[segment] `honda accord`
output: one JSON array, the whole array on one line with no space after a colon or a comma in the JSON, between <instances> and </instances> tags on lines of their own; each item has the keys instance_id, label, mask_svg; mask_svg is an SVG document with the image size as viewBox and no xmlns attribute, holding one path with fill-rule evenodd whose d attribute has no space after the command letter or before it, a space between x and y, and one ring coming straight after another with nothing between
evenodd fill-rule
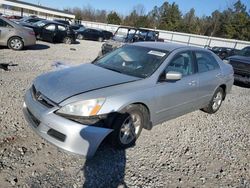
<instances>
[{"instance_id":1,"label":"honda accord","mask_svg":"<svg viewBox=\"0 0 250 188\"><path fill-rule=\"evenodd\" d=\"M155 125L199 109L211 114L216 112L231 89L234 79L232 66L225 63L213 53L205 49L168 43L150 42L139 42L124 46L90 63L46 73L37 77L34 81L31 88L26 92L23 111L30 126L35 132L48 141L62 149L89 157L93 156L96 150L105 137L117 148L126 148L134 145L142 130L146 129L150 130Z\"/></svg>"}]
</instances>

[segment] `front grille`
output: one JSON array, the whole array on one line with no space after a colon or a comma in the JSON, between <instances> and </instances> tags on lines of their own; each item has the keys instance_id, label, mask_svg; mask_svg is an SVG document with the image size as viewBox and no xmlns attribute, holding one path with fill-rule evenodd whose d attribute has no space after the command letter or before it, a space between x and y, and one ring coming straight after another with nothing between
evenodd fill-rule
<instances>
[{"instance_id":1,"label":"front grille","mask_svg":"<svg viewBox=\"0 0 250 188\"><path fill-rule=\"evenodd\" d=\"M33 122L35 124L31 124L36 128L39 126L40 122L30 111L27 107L27 111L29 115L29 116Z\"/></svg>"},{"instance_id":2,"label":"front grille","mask_svg":"<svg viewBox=\"0 0 250 188\"><path fill-rule=\"evenodd\" d=\"M66 138L66 135L63 134L53 129L49 129L49 132L48 130L47 134L56 139L62 142L64 142Z\"/></svg>"},{"instance_id":3,"label":"front grille","mask_svg":"<svg viewBox=\"0 0 250 188\"><path fill-rule=\"evenodd\" d=\"M50 108L54 107L54 106L51 101L46 98L46 97L41 94L41 92L37 91L35 87L34 86L33 84L32 86L32 95L35 100L47 107Z\"/></svg>"}]
</instances>

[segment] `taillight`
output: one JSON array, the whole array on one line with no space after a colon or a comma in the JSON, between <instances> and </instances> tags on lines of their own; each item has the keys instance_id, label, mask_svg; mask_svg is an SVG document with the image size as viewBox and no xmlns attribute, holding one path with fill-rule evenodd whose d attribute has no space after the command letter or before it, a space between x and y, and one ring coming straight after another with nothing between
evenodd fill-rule
<instances>
[{"instance_id":1,"label":"taillight","mask_svg":"<svg viewBox=\"0 0 250 188\"><path fill-rule=\"evenodd\" d=\"M35 32L33 31L29 31L30 36L31 35L35 35Z\"/></svg>"}]
</instances>

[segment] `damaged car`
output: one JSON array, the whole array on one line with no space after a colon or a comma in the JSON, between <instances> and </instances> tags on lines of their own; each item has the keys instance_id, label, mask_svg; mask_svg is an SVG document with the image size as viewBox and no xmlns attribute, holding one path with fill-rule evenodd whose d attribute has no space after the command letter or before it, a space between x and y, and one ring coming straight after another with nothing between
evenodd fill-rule
<instances>
[{"instance_id":1,"label":"damaged car","mask_svg":"<svg viewBox=\"0 0 250 188\"><path fill-rule=\"evenodd\" d=\"M110 52L122 46L127 43L139 42L146 41L164 41L161 39L159 39L159 32L154 30L138 28L123 26L119 27L118 28L111 39L107 41L102 45L102 49L99 55L101 55L100 56Z\"/></svg>"},{"instance_id":2,"label":"damaged car","mask_svg":"<svg viewBox=\"0 0 250 188\"><path fill-rule=\"evenodd\" d=\"M118 148L127 148L133 146L143 129L151 130L153 126L182 115L200 109L211 114L216 112L231 89L234 80L232 66L225 63L213 53L205 49L168 43L148 42L137 42L139 43L128 44L90 63L46 73L37 77L25 95L23 111L30 127L41 137L62 149L89 157L93 156L101 143L107 136L111 144Z\"/></svg>"}]
</instances>

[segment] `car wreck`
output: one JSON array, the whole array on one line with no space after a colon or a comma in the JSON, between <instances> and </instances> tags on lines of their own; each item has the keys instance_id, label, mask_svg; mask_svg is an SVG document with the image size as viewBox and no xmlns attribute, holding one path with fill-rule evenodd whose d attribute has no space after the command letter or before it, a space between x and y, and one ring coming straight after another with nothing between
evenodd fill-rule
<instances>
[{"instance_id":1,"label":"car wreck","mask_svg":"<svg viewBox=\"0 0 250 188\"><path fill-rule=\"evenodd\" d=\"M100 53L100 55L103 55L112 51L122 46L127 43L139 42L146 41L163 41L163 39L159 39L159 32L154 30L139 28L129 27L125 26L121 26L120 28L119 26L111 40L106 41L102 46L102 49Z\"/></svg>"},{"instance_id":2,"label":"car wreck","mask_svg":"<svg viewBox=\"0 0 250 188\"><path fill-rule=\"evenodd\" d=\"M49 72L39 76L35 79L31 88L25 93L23 111L26 119L31 128L40 136L58 147L67 151L83 155L89 158L93 156L103 140L108 136L111 144L117 148L127 148L133 146L143 129L149 130L154 126L163 122L200 109L211 114L218 111L227 94L231 89L234 79L232 66L225 63L213 53L205 49L168 43L150 42L139 42L128 44L90 63Z\"/></svg>"}]
</instances>

